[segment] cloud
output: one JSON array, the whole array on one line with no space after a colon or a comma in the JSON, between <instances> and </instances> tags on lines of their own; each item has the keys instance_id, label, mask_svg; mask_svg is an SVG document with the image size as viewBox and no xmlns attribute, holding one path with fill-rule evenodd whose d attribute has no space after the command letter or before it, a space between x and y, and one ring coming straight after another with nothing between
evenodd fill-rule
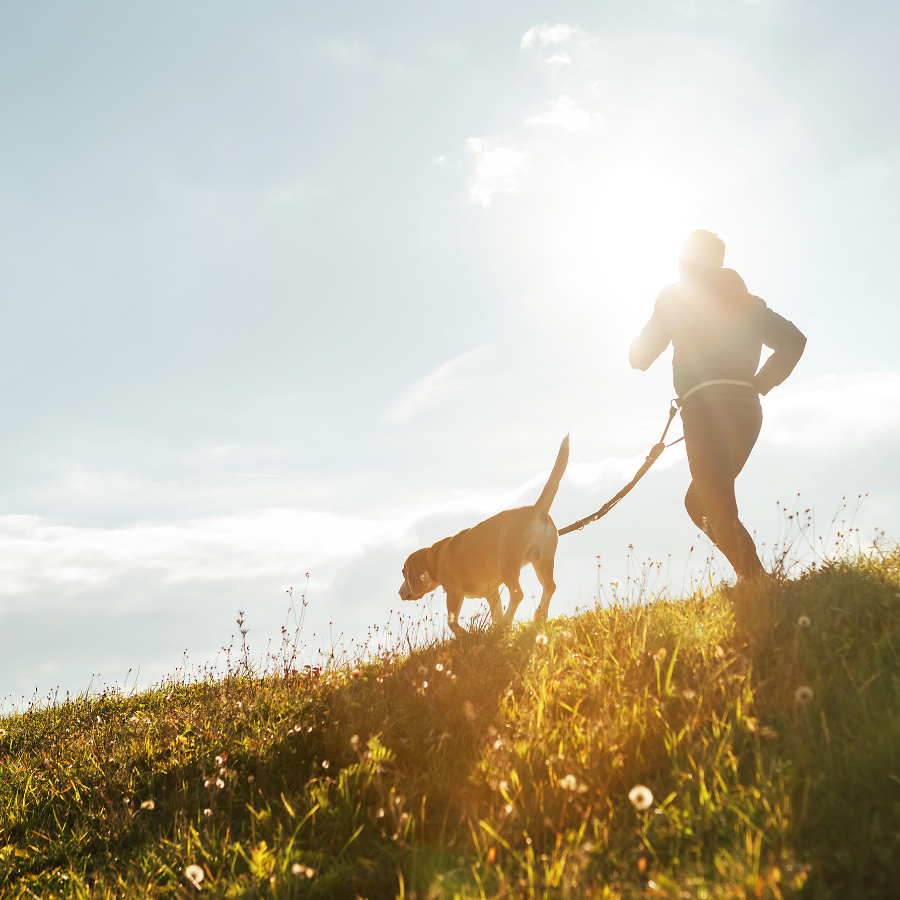
<instances>
[{"instance_id":1,"label":"cloud","mask_svg":"<svg viewBox=\"0 0 900 900\"><path fill-rule=\"evenodd\" d=\"M549 67L555 70L565 65L571 65L572 63L571 57L566 53L560 53L553 56L546 60L545 64Z\"/></svg>"},{"instance_id":2,"label":"cloud","mask_svg":"<svg viewBox=\"0 0 900 900\"><path fill-rule=\"evenodd\" d=\"M593 129L595 120L603 121L601 116L576 108L573 100L566 95L562 95L551 110L545 115L525 118L525 123L533 126L544 125L558 127L570 132L583 131L589 131Z\"/></svg>"},{"instance_id":3,"label":"cloud","mask_svg":"<svg viewBox=\"0 0 900 900\"><path fill-rule=\"evenodd\" d=\"M471 202L487 207L490 203L494 193L500 190L513 194L517 187L517 178L531 169L528 151L518 151L511 148L498 146L488 149L486 145L486 139L478 138L470 138L466 143L466 147L476 157L475 182L470 191Z\"/></svg>"},{"instance_id":4,"label":"cloud","mask_svg":"<svg viewBox=\"0 0 900 900\"><path fill-rule=\"evenodd\" d=\"M460 390L463 386L457 378L460 371L473 361L484 355L490 347L481 347L460 355L443 364L430 374L404 391L388 410L385 416L387 421L400 422L408 420L421 410L442 401Z\"/></svg>"},{"instance_id":5,"label":"cloud","mask_svg":"<svg viewBox=\"0 0 900 900\"><path fill-rule=\"evenodd\" d=\"M792 386L783 392L777 390L763 400L766 422L763 433L764 438L774 444L838 451L890 436L894 438L900 433L900 375L887 373L870 375L828 376L802 385Z\"/></svg>"},{"instance_id":6,"label":"cloud","mask_svg":"<svg viewBox=\"0 0 900 900\"><path fill-rule=\"evenodd\" d=\"M533 45L537 41L542 45L562 43L575 34L582 33L582 29L562 23L551 25L544 23L528 29L522 37L520 46L524 49Z\"/></svg>"}]
</instances>

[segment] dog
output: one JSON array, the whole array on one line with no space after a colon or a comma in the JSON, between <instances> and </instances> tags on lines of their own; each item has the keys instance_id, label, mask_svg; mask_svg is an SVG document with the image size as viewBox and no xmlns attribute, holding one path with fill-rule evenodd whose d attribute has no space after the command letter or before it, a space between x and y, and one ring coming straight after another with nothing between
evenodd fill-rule
<instances>
[{"instance_id":1,"label":"dog","mask_svg":"<svg viewBox=\"0 0 900 900\"><path fill-rule=\"evenodd\" d=\"M441 586L446 594L449 627L458 637L466 632L457 622L464 598L487 598L493 624L511 624L524 595L519 581L521 569L531 562L542 588L542 596L534 619L545 622L556 585L553 579L555 555L558 543L558 530L550 517L549 511L568 463L569 435L563 440L548 481L535 505L503 511L474 526L412 553L407 559L402 570L404 580L399 591L402 601L416 601ZM504 583L511 598L504 616L499 591Z\"/></svg>"}]
</instances>

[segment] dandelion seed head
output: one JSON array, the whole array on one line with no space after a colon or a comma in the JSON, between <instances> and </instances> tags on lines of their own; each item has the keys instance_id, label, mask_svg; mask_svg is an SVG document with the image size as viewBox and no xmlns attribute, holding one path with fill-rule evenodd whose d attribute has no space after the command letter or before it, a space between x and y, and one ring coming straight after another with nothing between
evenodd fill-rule
<instances>
[{"instance_id":1,"label":"dandelion seed head","mask_svg":"<svg viewBox=\"0 0 900 900\"><path fill-rule=\"evenodd\" d=\"M423 664L418 667L418 671L419 675L424 677L427 674L428 670Z\"/></svg>"},{"instance_id":2,"label":"dandelion seed head","mask_svg":"<svg viewBox=\"0 0 900 900\"><path fill-rule=\"evenodd\" d=\"M630 790L628 796L629 800L638 811L643 811L649 808L653 803L653 795L649 788L643 785L637 785Z\"/></svg>"},{"instance_id":3,"label":"dandelion seed head","mask_svg":"<svg viewBox=\"0 0 900 900\"><path fill-rule=\"evenodd\" d=\"M795 702L799 704L807 704L813 697L813 690L807 686L799 686L794 694Z\"/></svg>"},{"instance_id":4,"label":"dandelion seed head","mask_svg":"<svg viewBox=\"0 0 900 900\"><path fill-rule=\"evenodd\" d=\"M151 811L155 809L155 803L153 799L149 799L142 802L140 808L145 809Z\"/></svg>"},{"instance_id":5,"label":"dandelion seed head","mask_svg":"<svg viewBox=\"0 0 900 900\"><path fill-rule=\"evenodd\" d=\"M216 766L222 766L227 758L227 753L219 755L215 756L215 762Z\"/></svg>"},{"instance_id":6,"label":"dandelion seed head","mask_svg":"<svg viewBox=\"0 0 900 900\"><path fill-rule=\"evenodd\" d=\"M810 618L805 615L801 615L797 621L798 626L802 628L807 628L810 626L811 622Z\"/></svg>"},{"instance_id":7,"label":"dandelion seed head","mask_svg":"<svg viewBox=\"0 0 900 900\"><path fill-rule=\"evenodd\" d=\"M435 671L440 672L438 673L443 672L444 667L441 663L437 663L435 666Z\"/></svg>"},{"instance_id":8,"label":"dandelion seed head","mask_svg":"<svg viewBox=\"0 0 900 900\"><path fill-rule=\"evenodd\" d=\"M330 765L330 761L326 759L321 762L321 767L326 770L329 769Z\"/></svg>"},{"instance_id":9,"label":"dandelion seed head","mask_svg":"<svg viewBox=\"0 0 900 900\"><path fill-rule=\"evenodd\" d=\"M359 678L361 673L359 669L358 668L354 668L351 673L351 679L355 680Z\"/></svg>"},{"instance_id":10,"label":"dandelion seed head","mask_svg":"<svg viewBox=\"0 0 900 900\"><path fill-rule=\"evenodd\" d=\"M199 890L202 883L205 877L205 873L202 867L193 863L192 865L187 866L184 872L186 878Z\"/></svg>"},{"instance_id":11,"label":"dandelion seed head","mask_svg":"<svg viewBox=\"0 0 900 900\"><path fill-rule=\"evenodd\" d=\"M203 811L203 815L208 818L212 816L212 812L211 808L205 808Z\"/></svg>"},{"instance_id":12,"label":"dandelion seed head","mask_svg":"<svg viewBox=\"0 0 900 900\"><path fill-rule=\"evenodd\" d=\"M535 638L535 643L539 646L544 646L548 644L548 639L546 635L540 632Z\"/></svg>"},{"instance_id":13,"label":"dandelion seed head","mask_svg":"<svg viewBox=\"0 0 900 900\"><path fill-rule=\"evenodd\" d=\"M350 739L350 744L354 749L358 748L360 741L358 735L354 734Z\"/></svg>"},{"instance_id":14,"label":"dandelion seed head","mask_svg":"<svg viewBox=\"0 0 900 900\"><path fill-rule=\"evenodd\" d=\"M691 700L695 698L696 694L691 688L687 688L682 691L682 697L686 700Z\"/></svg>"},{"instance_id":15,"label":"dandelion seed head","mask_svg":"<svg viewBox=\"0 0 900 900\"><path fill-rule=\"evenodd\" d=\"M225 787L225 783L223 779L221 778L217 778L215 783L217 787L217 788L222 789Z\"/></svg>"}]
</instances>

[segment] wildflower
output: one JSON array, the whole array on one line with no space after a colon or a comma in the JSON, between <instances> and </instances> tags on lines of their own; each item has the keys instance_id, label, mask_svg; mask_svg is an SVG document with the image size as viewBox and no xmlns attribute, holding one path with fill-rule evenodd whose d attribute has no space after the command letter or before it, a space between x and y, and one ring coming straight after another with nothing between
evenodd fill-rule
<instances>
[{"instance_id":1,"label":"wildflower","mask_svg":"<svg viewBox=\"0 0 900 900\"><path fill-rule=\"evenodd\" d=\"M383 807L377 809L375 814L377 819L383 818L385 815L385 811Z\"/></svg>"},{"instance_id":2,"label":"wildflower","mask_svg":"<svg viewBox=\"0 0 900 900\"><path fill-rule=\"evenodd\" d=\"M653 795L648 787L641 785L637 785L631 789L628 795L630 801L637 810L642 811L648 809L653 803Z\"/></svg>"},{"instance_id":3,"label":"wildflower","mask_svg":"<svg viewBox=\"0 0 900 900\"><path fill-rule=\"evenodd\" d=\"M355 749L357 749L359 745L359 736L355 734L351 737L350 742L351 746Z\"/></svg>"},{"instance_id":4,"label":"wildflower","mask_svg":"<svg viewBox=\"0 0 900 900\"><path fill-rule=\"evenodd\" d=\"M725 655L725 651L723 649L720 645L716 644L714 648L714 652L716 657L720 659L724 659Z\"/></svg>"},{"instance_id":5,"label":"wildflower","mask_svg":"<svg viewBox=\"0 0 900 900\"><path fill-rule=\"evenodd\" d=\"M3 729L0 729L0 739L5 738L7 735L7 731Z\"/></svg>"},{"instance_id":6,"label":"wildflower","mask_svg":"<svg viewBox=\"0 0 900 900\"><path fill-rule=\"evenodd\" d=\"M247 782L252 784L255 780L255 776L251 774L247 776Z\"/></svg>"},{"instance_id":7,"label":"wildflower","mask_svg":"<svg viewBox=\"0 0 900 900\"><path fill-rule=\"evenodd\" d=\"M209 788L209 787L211 783L210 779L204 779L204 788Z\"/></svg>"},{"instance_id":8,"label":"wildflower","mask_svg":"<svg viewBox=\"0 0 900 900\"><path fill-rule=\"evenodd\" d=\"M813 697L813 690L807 686L800 686L795 692L794 698L796 703L801 704L807 704Z\"/></svg>"},{"instance_id":9,"label":"wildflower","mask_svg":"<svg viewBox=\"0 0 900 900\"><path fill-rule=\"evenodd\" d=\"M535 643L539 646L544 646L548 644L548 639L546 635L540 632L535 638Z\"/></svg>"},{"instance_id":10,"label":"wildflower","mask_svg":"<svg viewBox=\"0 0 900 900\"><path fill-rule=\"evenodd\" d=\"M227 760L228 756L227 752L216 756L215 761L217 767L221 767L224 763Z\"/></svg>"},{"instance_id":11,"label":"wildflower","mask_svg":"<svg viewBox=\"0 0 900 900\"><path fill-rule=\"evenodd\" d=\"M302 875L310 879L314 877L315 873L314 869L297 863L293 863L291 870L295 876L300 876Z\"/></svg>"},{"instance_id":12,"label":"wildflower","mask_svg":"<svg viewBox=\"0 0 900 900\"><path fill-rule=\"evenodd\" d=\"M149 799L142 802L140 808L145 809L151 811L155 809L155 803L153 799Z\"/></svg>"},{"instance_id":13,"label":"wildflower","mask_svg":"<svg viewBox=\"0 0 900 900\"><path fill-rule=\"evenodd\" d=\"M687 688L682 691L682 697L686 700L691 700L695 698L696 694L691 688Z\"/></svg>"},{"instance_id":14,"label":"wildflower","mask_svg":"<svg viewBox=\"0 0 900 900\"><path fill-rule=\"evenodd\" d=\"M435 671L439 672L439 673L443 671L444 667L441 663L437 663L435 666Z\"/></svg>"},{"instance_id":15,"label":"wildflower","mask_svg":"<svg viewBox=\"0 0 900 900\"><path fill-rule=\"evenodd\" d=\"M797 621L798 626L802 628L806 628L810 626L811 622L810 618L805 615L801 615Z\"/></svg>"},{"instance_id":16,"label":"wildflower","mask_svg":"<svg viewBox=\"0 0 900 900\"><path fill-rule=\"evenodd\" d=\"M514 809L513 805L509 803L507 803L504 807L504 811L507 816L511 815L513 813Z\"/></svg>"},{"instance_id":17,"label":"wildflower","mask_svg":"<svg viewBox=\"0 0 900 900\"><path fill-rule=\"evenodd\" d=\"M665 660L667 653L666 648L662 647L653 655L654 662L661 662Z\"/></svg>"},{"instance_id":18,"label":"wildflower","mask_svg":"<svg viewBox=\"0 0 900 900\"><path fill-rule=\"evenodd\" d=\"M563 790L579 793L585 793L587 790L587 786L579 781L574 775L570 774L560 780L559 785Z\"/></svg>"},{"instance_id":19,"label":"wildflower","mask_svg":"<svg viewBox=\"0 0 900 900\"><path fill-rule=\"evenodd\" d=\"M326 770L330 767L330 761L326 759L321 762L321 767Z\"/></svg>"},{"instance_id":20,"label":"wildflower","mask_svg":"<svg viewBox=\"0 0 900 900\"><path fill-rule=\"evenodd\" d=\"M360 671L358 668L354 668L351 673L351 679L358 679L360 676Z\"/></svg>"},{"instance_id":21,"label":"wildflower","mask_svg":"<svg viewBox=\"0 0 900 900\"><path fill-rule=\"evenodd\" d=\"M221 778L217 778L215 783L217 788L222 789L225 787L225 783L223 779Z\"/></svg>"},{"instance_id":22,"label":"wildflower","mask_svg":"<svg viewBox=\"0 0 900 900\"><path fill-rule=\"evenodd\" d=\"M140 721L139 718L135 715L133 715L128 719L129 723L134 724L138 723Z\"/></svg>"},{"instance_id":23,"label":"wildflower","mask_svg":"<svg viewBox=\"0 0 900 900\"><path fill-rule=\"evenodd\" d=\"M212 810L209 808L205 808L203 811L203 815L208 818L212 816Z\"/></svg>"},{"instance_id":24,"label":"wildflower","mask_svg":"<svg viewBox=\"0 0 900 900\"><path fill-rule=\"evenodd\" d=\"M201 884L205 877L205 873L202 867L193 863L187 867L184 872L186 878L192 883L194 887L200 890Z\"/></svg>"}]
</instances>

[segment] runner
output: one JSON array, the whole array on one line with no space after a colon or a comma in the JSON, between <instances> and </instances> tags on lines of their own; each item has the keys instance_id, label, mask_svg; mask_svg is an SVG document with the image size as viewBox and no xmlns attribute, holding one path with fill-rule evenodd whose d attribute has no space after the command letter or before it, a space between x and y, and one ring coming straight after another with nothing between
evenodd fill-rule
<instances>
[{"instance_id":1,"label":"runner","mask_svg":"<svg viewBox=\"0 0 900 900\"><path fill-rule=\"evenodd\" d=\"M680 282L662 289L650 320L631 346L629 357L632 367L645 371L672 342L674 387L682 402L682 420L692 480L684 504L693 522L712 540L734 567L739 580L758 578L765 574L752 538L739 519L734 484L758 437L763 420L759 397L784 381L795 367L805 348L806 338L792 323L769 309L763 300L750 294L738 272L723 267L725 243L713 232L697 230L684 243L679 261ZM758 372L763 343L774 351Z\"/></svg>"}]
</instances>

